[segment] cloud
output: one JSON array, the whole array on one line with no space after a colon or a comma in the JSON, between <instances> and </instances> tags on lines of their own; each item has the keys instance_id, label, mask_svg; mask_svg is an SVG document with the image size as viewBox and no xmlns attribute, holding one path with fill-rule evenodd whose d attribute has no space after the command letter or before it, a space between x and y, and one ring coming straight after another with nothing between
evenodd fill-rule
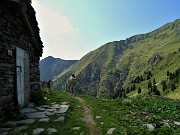
<instances>
[{"instance_id":1,"label":"cloud","mask_svg":"<svg viewBox=\"0 0 180 135\"><path fill-rule=\"evenodd\" d=\"M41 30L47 33L49 33L55 36L56 36L60 34L66 34L71 33L78 32L78 28L75 28L70 22L67 17L62 15L56 11L52 10L47 7L44 6L41 2L42 1L34 0L32 2L33 7L35 8L36 14L40 28L41 28Z\"/></svg>"},{"instance_id":2,"label":"cloud","mask_svg":"<svg viewBox=\"0 0 180 135\"><path fill-rule=\"evenodd\" d=\"M43 5L42 1L38 0L33 0L31 5L35 8L37 20L38 20L38 26L39 24L41 38L44 46L43 53L41 59L48 56L53 56L57 58L68 59L79 59L88 52L87 47L87 43L81 34L78 28L74 27L67 17L62 15L58 12L51 9Z\"/></svg>"}]
</instances>

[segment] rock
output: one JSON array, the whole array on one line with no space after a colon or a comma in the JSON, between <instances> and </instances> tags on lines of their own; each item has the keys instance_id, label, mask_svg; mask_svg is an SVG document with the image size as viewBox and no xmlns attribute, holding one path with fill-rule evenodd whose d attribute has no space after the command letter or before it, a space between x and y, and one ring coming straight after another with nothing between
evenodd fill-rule
<instances>
[{"instance_id":1,"label":"rock","mask_svg":"<svg viewBox=\"0 0 180 135\"><path fill-rule=\"evenodd\" d=\"M9 131L13 128L0 128L0 131Z\"/></svg>"},{"instance_id":2,"label":"rock","mask_svg":"<svg viewBox=\"0 0 180 135\"><path fill-rule=\"evenodd\" d=\"M153 124L144 124L144 126L146 126L148 130L149 131L153 131L154 129L154 128Z\"/></svg>"},{"instance_id":3,"label":"rock","mask_svg":"<svg viewBox=\"0 0 180 135\"><path fill-rule=\"evenodd\" d=\"M16 122L16 124L30 124L34 123L35 120L33 119L28 119L24 120L21 120Z\"/></svg>"},{"instance_id":4,"label":"rock","mask_svg":"<svg viewBox=\"0 0 180 135\"><path fill-rule=\"evenodd\" d=\"M59 114L66 113L69 107L69 105L61 105L61 109L60 107L59 111L57 111L58 114L61 113Z\"/></svg>"},{"instance_id":5,"label":"rock","mask_svg":"<svg viewBox=\"0 0 180 135\"><path fill-rule=\"evenodd\" d=\"M12 125L16 125L16 122L9 121L4 124L7 124L10 125L8 124Z\"/></svg>"},{"instance_id":6,"label":"rock","mask_svg":"<svg viewBox=\"0 0 180 135\"><path fill-rule=\"evenodd\" d=\"M45 129L43 128L37 128L33 130L33 135L39 134L43 132L44 132Z\"/></svg>"},{"instance_id":7,"label":"rock","mask_svg":"<svg viewBox=\"0 0 180 135\"><path fill-rule=\"evenodd\" d=\"M36 112L34 113L30 113L25 115L29 118L46 118L47 116L46 117L45 112Z\"/></svg>"},{"instance_id":8,"label":"rock","mask_svg":"<svg viewBox=\"0 0 180 135\"><path fill-rule=\"evenodd\" d=\"M47 130L49 134L51 134L56 132L58 131L54 128L48 128Z\"/></svg>"},{"instance_id":9,"label":"rock","mask_svg":"<svg viewBox=\"0 0 180 135\"><path fill-rule=\"evenodd\" d=\"M97 116L94 118L98 119L102 118L102 116Z\"/></svg>"},{"instance_id":10,"label":"rock","mask_svg":"<svg viewBox=\"0 0 180 135\"><path fill-rule=\"evenodd\" d=\"M163 122L165 124L162 126L166 127L170 127L169 123Z\"/></svg>"},{"instance_id":11,"label":"rock","mask_svg":"<svg viewBox=\"0 0 180 135\"><path fill-rule=\"evenodd\" d=\"M163 120L163 122L168 123L170 123L170 120Z\"/></svg>"},{"instance_id":12,"label":"rock","mask_svg":"<svg viewBox=\"0 0 180 135\"><path fill-rule=\"evenodd\" d=\"M30 104L29 103L28 108L24 108L20 110L22 114L23 114L29 118L30 119L21 120L13 122L10 121L5 123L6 124L10 124L14 126L14 127L15 128L0 128L0 133L1 135L5 134L11 134L27 135L27 133L22 133L20 132L28 127L27 124L30 124L34 123L36 119L41 119L37 122L49 122L50 118L46 117L49 115L53 115L57 113L61 114L59 118L53 121L55 122L59 122L63 123L65 120L66 113L69 108L69 102L64 101L61 105L59 104L52 104L52 106L47 105L43 105L38 107L35 107L34 104ZM37 128L32 131L32 133L33 135L38 134L40 134L46 130L43 128ZM59 132L54 128L47 128L48 134L52 134L56 132ZM26 124L27 125L23 126L19 127L15 127L17 124ZM72 130L78 130L81 128L79 127L73 127Z\"/></svg>"},{"instance_id":13,"label":"rock","mask_svg":"<svg viewBox=\"0 0 180 135\"><path fill-rule=\"evenodd\" d=\"M3 132L5 133L1 133L1 135L8 135L8 132Z\"/></svg>"},{"instance_id":14,"label":"rock","mask_svg":"<svg viewBox=\"0 0 180 135\"><path fill-rule=\"evenodd\" d=\"M72 130L79 130L81 128L79 127L73 127Z\"/></svg>"},{"instance_id":15,"label":"rock","mask_svg":"<svg viewBox=\"0 0 180 135\"><path fill-rule=\"evenodd\" d=\"M148 62L149 65L152 65L161 61L162 60L162 56L158 55L160 54L155 54Z\"/></svg>"},{"instance_id":16,"label":"rock","mask_svg":"<svg viewBox=\"0 0 180 135\"><path fill-rule=\"evenodd\" d=\"M110 128L107 132L106 134L111 135L114 131L116 128Z\"/></svg>"},{"instance_id":17,"label":"rock","mask_svg":"<svg viewBox=\"0 0 180 135\"><path fill-rule=\"evenodd\" d=\"M44 108L49 108L49 105L42 105L39 107Z\"/></svg>"},{"instance_id":18,"label":"rock","mask_svg":"<svg viewBox=\"0 0 180 135\"><path fill-rule=\"evenodd\" d=\"M169 120L163 120L164 125L162 126L166 127L170 127L169 123L171 123L171 121Z\"/></svg>"},{"instance_id":19,"label":"rock","mask_svg":"<svg viewBox=\"0 0 180 135\"><path fill-rule=\"evenodd\" d=\"M122 104L127 105L132 103L132 100L128 99L124 99L122 102Z\"/></svg>"},{"instance_id":20,"label":"rock","mask_svg":"<svg viewBox=\"0 0 180 135\"><path fill-rule=\"evenodd\" d=\"M174 124L180 126L180 122L174 121Z\"/></svg>"},{"instance_id":21,"label":"rock","mask_svg":"<svg viewBox=\"0 0 180 135\"><path fill-rule=\"evenodd\" d=\"M53 105L57 103L55 102L50 103Z\"/></svg>"},{"instance_id":22,"label":"rock","mask_svg":"<svg viewBox=\"0 0 180 135\"><path fill-rule=\"evenodd\" d=\"M38 110L41 111L45 111L45 108L39 107L34 107Z\"/></svg>"},{"instance_id":23,"label":"rock","mask_svg":"<svg viewBox=\"0 0 180 135\"><path fill-rule=\"evenodd\" d=\"M55 114L55 112L46 112L45 114L49 116L51 116Z\"/></svg>"},{"instance_id":24,"label":"rock","mask_svg":"<svg viewBox=\"0 0 180 135\"><path fill-rule=\"evenodd\" d=\"M58 109L62 106L58 104L54 104L49 108L54 109Z\"/></svg>"},{"instance_id":25,"label":"rock","mask_svg":"<svg viewBox=\"0 0 180 135\"><path fill-rule=\"evenodd\" d=\"M21 131L29 127L27 126L22 126L20 127L16 127L13 131L13 133L16 133Z\"/></svg>"},{"instance_id":26,"label":"rock","mask_svg":"<svg viewBox=\"0 0 180 135\"><path fill-rule=\"evenodd\" d=\"M0 135L8 135L8 132L13 128L0 128Z\"/></svg>"},{"instance_id":27,"label":"rock","mask_svg":"<svg viewBox=\"0 0 180 135\"><path fill-rule=\"evenodd\" d=\"M65 101L60 104L62 105L68 105L70 102Z\"/></svg>"},{"instance_id":28,"label":"rock","mask_svg":"<svg viewBox=\"0 0 180 135\"><path fill-rule=\"evenodd\" d=\"M39 122L49 122L49 118L42 118L44 119L40 119Z\"/></svg>"},{"instance_id":29,"label":"rock","mask_svg":"<svg viewBox=\"0 0 180 135\"><path fill-rule=\"evenodd\" d=\"M26 133L22 133L19 135L29 135Z\"/></svg>"},{"instance_id":30,"label":"rock","mask_svg":"<svg viewBox=\"0 0 180 135\"><path fill-rule=\"evenodd\" d=\"M31 104L28 104L29 109L31 106L31 108L35 106L34 103L29 103Z\"/></svg>"},{"instance_id":31,"label":"rock","mask_svg":"<svg viewBox=\"0 0 180 135\"><path fill-rule=\"evenodd\" d=\"M57 119L53 121L57 122L64 122L65 117L63 116L61 117L60 117Z\"/></svg>"},{"instance_id":32,"label":"rock","mask_svg":"<svg viewBox=\"0 0 180 135\"><path fill-rule=\"evenodd\" d=\"M56 109L46 109L46 111L51 112L56 111Z\"/></svg>"},{"instance_id":33,"label":"rock","mask_svg":"<svg viewBox=\"0 0 180 135\"><path fill-rule=\"evenodd\" d=\"M25 109L21 109L20 112L23 113L28 113L37 112L37 110L32 108L23 108Z\"/></svg>"}]
</instances>

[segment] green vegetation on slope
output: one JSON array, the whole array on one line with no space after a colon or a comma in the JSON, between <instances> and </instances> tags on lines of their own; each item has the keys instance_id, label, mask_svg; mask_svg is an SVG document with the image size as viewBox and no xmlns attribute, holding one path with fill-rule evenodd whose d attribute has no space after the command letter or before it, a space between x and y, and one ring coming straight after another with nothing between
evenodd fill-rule
<instances>
[{"instance_id":1,"label":"green vegetation on slope","mask_svg":"<svg viewBox=\"0 0 180 135\"><path fill-rule=\"evenodd\" d=\"M173 123L180 120L180 101L171 100L163 98L155 97L140 97L124 99L123 98L119 99L111 100L104 100L86 96L82 96L82 98L86 100L86 101L92 108L94 113L94 117L99 116L102 118L96 119L97 122L100 126L102 128L103 134L106 134L108 128L116 128L114 132L113 131L113 135L125 135L123 134L132 135L136 134L153 135L165 135L169 134L178 135L180 132L179 126ZM152 131L148 130L147 126L146 125L148 124L152 124L154 128Z\"/></svg>"},{"instance_id":2,"label":"green vegetation on slope","mask_svg":"<svg viewBox=\"0 0 180 135\"><path fill-rule=\"evenodd\" d=\"M170 88L170 83L166 92L166 93L163 92L161 83L164 81L169 82L166 75L167 69L171 72L175 72L180 66L179 57L180 59L180 21L179 19L160 27L160 28L148 33L133 36L125 40L110 42L91 52L86 55L80 60L75 64L67 69L58 76L54 81L54 89L68 89L68 78L72 72L76 72L78 75L78 84L77 88L78 92L90 95L104 98L113 97L119 97L119 93L127 94L127 96L132 96L137 95L137 91L140 86L141 90L141 95L146 95L148 92L148 88L147 88L149 80L145 79L137 84L136 85L135 91L128 93L125 91L133 85L132 81L138 76L144 75L144 72L150 72L154 75L150 79L150 81L156 80L156 85L158 90L161 95L171 97L171 93ZM177 82L174 91L175 95L178 95L180 83ZM178 96L173 96L172 98L177 97Z\"/></svg>"},{"instance_id":3,"label":"green vegetation on slope","mask_svg":"<svg viewBox=\"0 0 180 135\"><path fill-rule=\"evenodd\" d=\"M55 90L56 89L62 89L67 90L69 85L67 80L70 76L71 73L74 72L78 75L77 79L78 83L77 89L79 93L84 93L95 96L104 97L109 97L110 93L114 91L114 87L115 87L119 77L117 72L116 71L116 62L120 56L122 52L126 47L122 44L119 42L111 42L89 53L76 63L64 71L58 76L53 81ZM117 78L116 82L115 80L114 82L113 78ZM119 84L120 82L122 86L122 84L120 81Z\"/></svg>"},{"instance_id":4,"label":"green vegetation on slope","mask_svg":"<svg viewBox=\"0 0 180 135\"><path fill-rule=\"evenodd\" d=\"M125 98L113 99L104 99L96 98L82 95L78 98L85 100L85 106L91 110L92 116L95 120L97 127L101 130L103 135L107 133L110 128L115 128L113 135L132 135L136 134L151 135L179 135L180 131L179 125L180 125L180 100L172 100L164 98L161 98L157 96L147 97L148 96L140 97L140 96L133 98L129 98L123 99ZM53 118L54 119L60 118L57 114L51 115L51 121L47 123L42 122L38 122L39 118L34 124L29 124L28 128L16 134L21 134L25 133L28 134L32 134L33 129L38 128L42 128L47 129L52 127L58 130L58 133L64 135L77 135L82 134L89 135L91 134L91 130L86 124L83 120L83 113L88 110L84 110L82 105L74 96L70 96L70 94L66 92L61 91L47 90L43 90L43 96L44 96L51 100L45 100L42 104L50 104L55 102L59 104L65 101L70 103L70 107L66 114L64 123L57 122L53 122ZM2 123L0 126L3 128L11 128L15 126L13 125ZM80 130L72 130L73 127L80 127ZM47 134L46 130L40 134L46 135ZM17 117L13 120L18 120ZM57 132L52 134L56 135ZM15 125L18 126L23 126L21 125Z\"/></svg>"}]
</instances>

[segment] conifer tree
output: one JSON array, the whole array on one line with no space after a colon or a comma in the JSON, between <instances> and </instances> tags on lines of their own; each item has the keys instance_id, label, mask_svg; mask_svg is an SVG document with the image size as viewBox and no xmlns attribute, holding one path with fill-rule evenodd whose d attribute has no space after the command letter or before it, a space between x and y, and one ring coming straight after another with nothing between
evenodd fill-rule
<instances>
[{"instance_id":1,"label":"conifer tree","mask_svg":"<svg viewBox=\"0 0 180 135\"><path fill-rule=\"evenodd\" d=\"M152 84L150 80L149 79L148 85L148 89L152 88Z\"/></svg>"},{"instance_id":2,"label":"conifer tree","mask_svg":"<svg viewBox=\"0 0 180 135\"><path fill-rule=\"evenodd\" d=\"M123 95L123 97L126 98L126 92L124 90Z\"/></svg>"},{"instance_id":3,"label":"conifer tree","mask_svg":"<svg viewBox=\"0 0 180 135\"><path fill-rule=\"evenodd\" d=\"M142 93L141 92L141 88L139 86L138 88L138 94Z\"/></svg>"},{"instance_id":4,"label":"conifer tree","mask_svg":"<svg viewBox=\"0 0 180 135\"><path fill-rule=\"evenodd\" d=\"M140 81L140 77L138 75L135 79L135 83L139 83Z\"/></svg>"},{"instance_id":5,"label":"conifer tree","mask_svg":"<svg viewBox=\"0 0 180 135\"><path fill-rule=\"evenodd\" d=\"M156 84L156 81L154 77L153 82L153 84Z\"/></svg>"},{"instance_id":6,"label":"conifer tree","mask_svg":"<svg viewBox=\"0 0 180 135\"><path fill-rule=\"evenodd\" d=\"M176 69L175 74L176 78L180 77L179 76L179 71L177 70Z\"/></svg>"},{"instance_id":7,"label":"conifer tree","mask_svg":"<svg viewBox=\"0 0 180 135\"><path fill-rule=\"evenodd\" d=\"M153 92L153 88L151 86L150 90L151 94Z\"/></svg>"},{"instance_id":8,"label":"conifer tree","mask_svg":"<svg viewBox=\"0 0 180 135\"><path fill-rule=\"evenodd\" d=\"M161 85L162 83L162 87L163 93L167 88L167 86L166 81L162 81Z\"/></svg>"},{"instance_id":9,"label":"conifer tree","mask_svg":"<svg viewBox=\"0 0 180 135\"><path fill-rule=\"evenodd\" d=\"M145 72L144 70L144 74L147 74L146 70Z\"/></svg>"},{"instance_id":10,"label":"conifer tree","mask_svg":"<svg viewBox=\"0 0 180 135\"><path fill-rule=\"evenodd\" d=\"M128 92L126 93L130 93L130 91L129 86L126 91Z\"/></svg>"},{"instance_id":11,"label":"conifer tree","mask_svg":"<svg viewBox=\"0 0 180 135\"><path fill-rule=\"evenodd\" d=\"M138 75L138 84L140 81L140 77Z\"/></svg>"},{"instance_id":12,"label":"conifer tree","mask_svg":"<svg viewBox=\"0 0 180 135\"><path fill-rule=\"evenodd\" d=\"M167 71L167 76L169 76L169 72L170 73L168 69Z\"/></svg>"},{"instance_id":13,"label":"conifer tree","mask_svg":"<svg viewBox=\"0 0 180 135\"><path fill-rule=\"evenodd\" d=\"M134 83L133 86L133 90L137 89L136 88Z\"/></svg>"},{"instance_id":14,"label":"conifer tree","mask_svg":"<svg viewBox=\"0 0 180 135\"><path fill-rule=\"evenodd\" d=\"M133 91L133 87L131 85L131 91Z\"/></svg>"},{"instance_id":15,"label":"conifer tree","mask_svg":"<svg viewBox=\"0 0 180 135\"><path fill-rule=\"evenodd\" d=\"M152 90L155 95L160 95L160 94L159 90L158 90L156 85L154 83Z\"/></svg>"},{"instance_id":16,"label":"conifer tree","mask_svg":"<svg viewBox=\"0 0 180 135\"><path fill-rule=\"evenodd\" d=\"M173 78L173 74L171 73L169 73L169 79L172 80Z\"/></svg>"},{"instance_id":17,"label":"conifer tree","mask_svg":"<svg viewBox=\"0 0 180 135\"><path fill-rule=\"evenodd\" d=\"M176 88L175 84L173 83L172 82L171 89L173 92Z\"/></svg>"},{"instance_id":18,"label":"conifer tree","mask_svg":"<svg viewBox=\"0 0 180 135\"><path fill-rule=\"evenodd\" d=\"M180 75L180 68L178 68L177 71L177 76L179 79Z\"/></svg>"},{"instance_id":19,"label":"conifer tree","mask_svg":"<svg viewBox=\"0 0 180 135\"><path fill-rule=\"evenodd\" d=\"M148 81L151 77L150 74L147 74L147 79Z\"/></svg>"},{"instance_id":20,"label":"conifer tree","mask_svg":"<svg viewBox=\"0 0 180 135\"><path fill-rule=\"evenodd\" d=\"M177 77L176 76L174 72L173 73L173 79Z\"/></svg>"},{"instance_id":21,"label":"conifer tree","mask_svg":"<svg viewBox=\"0 0 180 135\"><path fill-rule=\"evenodd\" d=\"M152 90L153 93L156 93L157 87L154 83L153 85Z\"/></svg>"},{"instance_id":22,"label":"conifer tree","mask_svg":"<svg viewBox=\"0 0 180 135\"><path fill-rule=\"evenodd\" d=\"M179 77L175 78L175 82L178 83L179 82L179 78L177 78Z\"/></svg>"},{"instance_id":23,"label":"conifer tree","mask_svg":"<svg viewBox=\"0 0 180 135\"><path fill-rule=\"evenodd\" d=\"M158 90L157 89L155 94L160 96L160 91Z\"/></svg>"},{"instance_id":24,"label":"conifer tree","mask_svg":"<svg viewBox=\"0 0 180 135\"><path fill-rule=\"evenodd\" d=\"M122 97L122 91L120 91L119 96L121 99Z\"/></svg>"}]
</instances>

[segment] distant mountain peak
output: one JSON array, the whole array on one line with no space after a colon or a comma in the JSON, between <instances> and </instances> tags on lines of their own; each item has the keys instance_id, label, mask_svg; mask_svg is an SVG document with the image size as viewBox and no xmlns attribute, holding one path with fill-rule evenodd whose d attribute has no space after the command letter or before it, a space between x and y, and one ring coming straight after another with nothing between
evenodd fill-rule
<instances>
[{"instance_id":1,"label":"distant mountain peak","mask_svg":"<svg viewBox=\"0 0 180 135\"><path fill-rule=\"evenodd\" d=\"M70 65L74 64L77 60L63 60L59 58L54 58L53 56L49 56L43 59L39 62L40 64L40 77L41 81L45 81L49 80L58 75L64 70L70 66Z\"/></svg>"},{"instance_id":2,"label":"distant mountain peak","mask_svg":"<svg viewBox=\"0 0 180 135\"><path fill-rule=\"evenodd\" d=\"M55 58L52 56L47 56L49 57L45 57L48 58Z\"/></svg>"}]
</instances>

